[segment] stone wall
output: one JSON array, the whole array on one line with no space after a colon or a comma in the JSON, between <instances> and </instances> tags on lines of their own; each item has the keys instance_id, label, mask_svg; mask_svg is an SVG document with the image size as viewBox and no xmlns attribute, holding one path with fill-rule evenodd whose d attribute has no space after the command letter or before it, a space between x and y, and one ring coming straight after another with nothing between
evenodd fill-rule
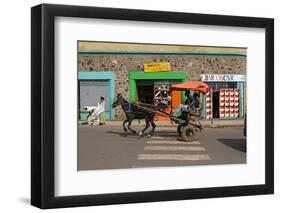
<instances>
[{"instance_id":1,"label":"stone wall","mask_svg":"<svg viewBox=\"0 0 281 213\"><path fill-rule=\"evenodd\" d=\"M186 71L188 74L188 80L200 80L200 74L246 74L246 57L238 55L167 55L138 55L96 54L79 54L78 67L79 71L114 71L116 76L115 83L115 96L120 92L127 99L129 99L129 71L143 71L143 64L150 62L170 62L172 67L172 72L181 71ZM117 107L116 112L116 119L122 119L124 115L121 109Z\"/></svg>"}]
</instances>

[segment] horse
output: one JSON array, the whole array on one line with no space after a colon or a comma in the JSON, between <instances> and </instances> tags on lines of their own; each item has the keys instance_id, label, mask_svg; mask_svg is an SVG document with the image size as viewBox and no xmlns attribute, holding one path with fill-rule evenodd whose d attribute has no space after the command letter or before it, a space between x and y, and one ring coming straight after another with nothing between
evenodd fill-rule
<instances>
[{"instance_id":1,"label":"horse","mask_svg":"<svg viewBox=\"0 0 281 213\"><path fill-rule=\"evenodd\" d=\"M148 133L147 137L151 137L153 134L156 126L154 122L154 118L156 114L154 112L148 111L142 109L136 105L131 103L125 99L123 98L121 94L118 94L115 100L112 104L113 109L119 105L121 105L124 112L125 112L126 118L123 122L123 129L126 133L128 131L125 125L128 121L128 129L133 133L140 136L143 136L144 132L147 130L150 125L152 126L152 130ZM146 125L144 129L143 128L139 134L137 134L137 132L135 130L131 129L131 124L134 119L145 119L145 121Z\"/></svg>"}]
</instances>

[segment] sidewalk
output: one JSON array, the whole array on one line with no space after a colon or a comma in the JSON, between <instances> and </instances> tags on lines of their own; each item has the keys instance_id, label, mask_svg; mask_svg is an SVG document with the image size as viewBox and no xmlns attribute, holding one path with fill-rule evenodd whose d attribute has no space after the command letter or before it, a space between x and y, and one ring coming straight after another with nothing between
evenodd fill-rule
<instances>
[{"instance_id":1,"label":"sidewalk","mask_svg":"<svg viewBox=\"0 0 281 213\"><path fill-rule=\"evenodd\" d=\"M213 122L213 124L211 120L200 120L200 124L201 123L203 127L217 128L226 127L231 127L235 126L240 127L244 125L244 119L238 119L224 120L214 119ZM155 121L156 126L161 127L170 127L177 126L177 124L173 122L169 121ZM123 122L124 121L111 120L107 120L106 123L106 125L111 126L121 126ZM145 125L144 120L134 120L132 123L132 125ZM79 121L79 124L87 124L87 122L85 121Z\"/></svg>"}]
</instances>

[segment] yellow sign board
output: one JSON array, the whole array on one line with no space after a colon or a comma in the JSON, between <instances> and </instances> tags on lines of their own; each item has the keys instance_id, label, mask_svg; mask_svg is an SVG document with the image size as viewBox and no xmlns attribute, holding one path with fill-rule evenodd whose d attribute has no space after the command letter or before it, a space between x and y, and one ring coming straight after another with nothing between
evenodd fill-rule
<instances>
[{"instance_id":1,"label":"yellow sign board","mask_svg":"<svg viewBox=\"0 0 281 213\"><path fill-rule=\"evenodd\" d=\"M169 62L154 62L150 63L144 63L144 72L158 72L167 71L171 71L171 63Z\"/></svg>"}]
</instances>

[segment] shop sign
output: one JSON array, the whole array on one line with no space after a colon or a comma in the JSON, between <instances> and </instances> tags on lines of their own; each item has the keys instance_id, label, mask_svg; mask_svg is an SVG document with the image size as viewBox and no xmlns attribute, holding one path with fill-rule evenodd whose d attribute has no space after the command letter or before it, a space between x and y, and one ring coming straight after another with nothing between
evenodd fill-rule
<instances>
[{"instance_id":1,"label":"shop sign","mask_svg":"<svg viewBox=\"0 0 281 213\"><path fill-rule=\"evenodd\" d=\"M201 75L201 80L205 82L244 82L246 77L245 75L241 75L227 74L203 74L205 75Z\"/></svg>"},{"instance_id":2,"label":"shop sign","mask_svg":"<svg viewBox=\"0 0 281 213\"><path fill-rule=\"evenodd\" d=\"M144 72L158 72L167 71L171 71L171 63L169 62L154 62L150 63L144 63Z\"/></svg>"}]
</instances>

